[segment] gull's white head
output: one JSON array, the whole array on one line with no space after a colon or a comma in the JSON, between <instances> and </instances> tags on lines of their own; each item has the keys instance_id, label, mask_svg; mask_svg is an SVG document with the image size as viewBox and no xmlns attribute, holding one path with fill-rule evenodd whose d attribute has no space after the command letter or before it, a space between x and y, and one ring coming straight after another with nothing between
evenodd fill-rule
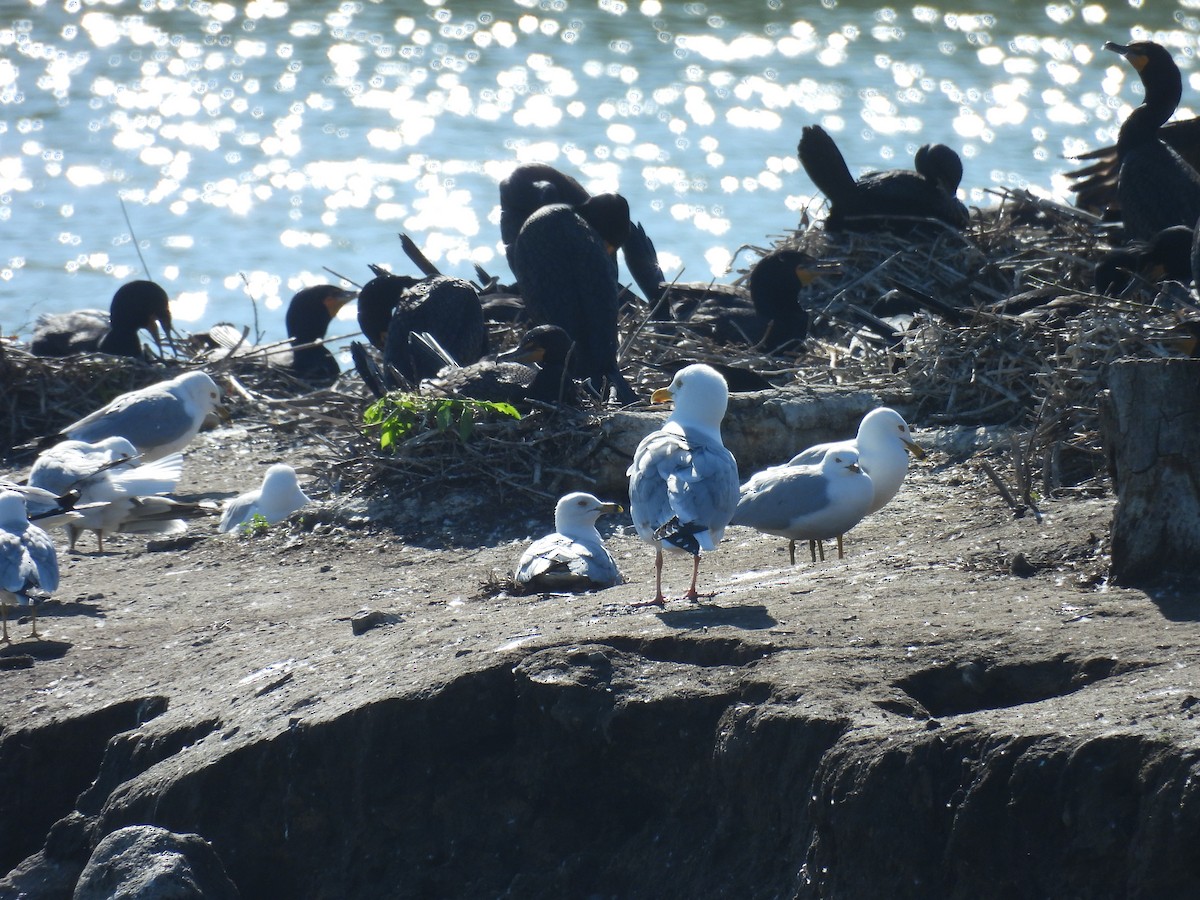
<instances>
[{"instance_id":1,"label":"gull's white head","mask_svg":"<svg viewBox=\"0 0 1200 900\"><path fill-rule=\"evenodd\" d=\"M217 385L207 373L199 371L193 371L181 375L173 379L176 389L175 393L190 400L195 406L197 410L202 412L206 415L220 409L221 393Z\"/></svg>"},{"instance_id":2,"label":"gull's white head","mask_svg":"<svg viewBox=\"0 0 1200 900\"><path fill-rule=\"evenodd\" d=\"M860 424L857 435L857 440L860 450L864 448L883 450L889 449L898 441L905 451L919 458L924 458L925 452L913 439L909 426L899 413L889 407L881 407L873 410L864 417Z\"/></svg>"},{"instance_id":3,"label":"gull's white head","mask_svg":"<svg viewBox=\"0 0 1200 900\"><path fill-rule=\"evenodd\" d=\"M134 445L126 438L121 436L110 436L95 442L93 446L106 453L110 461L118 460L123 458L132 459L138 456L138 452Z\"/></svg>"},{"instance_id":4,"label":"gull's white head","mask_svg":"<svg viewBox=\"0 0 1200 900\"><path fill-rule=\"evenodd\" d=\"M710 366L703 364L692 364L678 371L668 387L656 390L651 397L655 403L673 400L675 405L670 419L677 422L705 427L718 430L728 405L728 388L723 376Z\"/></svg>"},{"instance_id":5,"label":"gull's white head","mask_svg":"<svg viewBox=\"0 0 1200 900\"><path fill-rule=\"evenodd\" d=\"M556 504L555 513L555 529L558 533L570 536L572 532L576 532L582 529L593 528L599 515L623 512L622 507L615 503L602 501L590 493L582 492L575 492L563 496Z\"/></svg>"},{"instance_id":6,"label":"gull's white head","mask_svg":"<svg viewBox=\"0 0 1200 900\"><path fill-rule=\"evenodd\" d=\"M262 491L264 495L278 494L298 490L298 479L294 468L286 464L277 463L270 466L264 476L262 484Z\"/></svg>"},{"instance_id":7,"label":"gull's white head","mask_svg":"<svg viewBox=\"0 0 1200 900\"><path fill-rule=\"evenodd\" d=\"M821 467L822 474L836 476L848 474L857 474L862 471L859 464L860 457L858 452L852 449L829 449L822 460Z\"/></svg>"}]
</instances>

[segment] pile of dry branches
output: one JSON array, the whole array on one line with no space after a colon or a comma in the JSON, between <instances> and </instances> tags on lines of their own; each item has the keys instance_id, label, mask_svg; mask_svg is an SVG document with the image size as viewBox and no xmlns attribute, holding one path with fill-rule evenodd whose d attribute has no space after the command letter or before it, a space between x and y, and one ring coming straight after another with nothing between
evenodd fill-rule
<instances>
[{"instance_id":1,"label":"pile of dry branches","mask_svg":"<svg viewBox=\"0 0 1200 900\"><path fill-rule=\"evenodd\" d=\"M720 362L764 376L774 385L834 383L891 393L908 388L917 424L1007 425L1019 433L1024 465L1053 489L1103 475L1097 406L1107 364L1124 356L1152 357L1181 354L1179 319L1192 303L1186 295L1172 304L1155 303L1156 289L1148 284L1120 300L1091 293L1095 261L1109 246L1109 231L1090 215L1018 192L1002 192L998 206L975 214L965 234L943 227L918 238L888 234L830 234L816 226L790 233L777 242L841 264L840 276L814 284L805 300L813 316L812 337L797 352L771 355L747 344L718 344L689 330L686 322L651 323L649 305L637 298L623 308L621 364L640 394L667 383L680 361ZM552 497L559 481L583 469L599 438L600 403L582 411L536 409L523 420L482 422L469 442L443 431L418 435L386 454L360 426L368 398L354 372L345 374L332 389L313 393L278 369L250 359L222 359L196 352L182 363L201 364L223 383L243 414L259 415L274 425L303 429L331 447L331 479L359 484L382 482L426 490L461 484L483 485L498 493L518 491L541 498ZM6 389L0 396L1 429L9 447L59 427L125 391L176 374L171 370L95 356L58 360L33 358L12 347L0 359ZM866 335L852 313L870 309L882 295L898 287L921 293L957 310L950 318L922 311L891 345ZM493 324L493 346L512 346L519 334L514 326ZM774 248L751 248L735 287L758 256Z\"/></svg>"}]
</instances>

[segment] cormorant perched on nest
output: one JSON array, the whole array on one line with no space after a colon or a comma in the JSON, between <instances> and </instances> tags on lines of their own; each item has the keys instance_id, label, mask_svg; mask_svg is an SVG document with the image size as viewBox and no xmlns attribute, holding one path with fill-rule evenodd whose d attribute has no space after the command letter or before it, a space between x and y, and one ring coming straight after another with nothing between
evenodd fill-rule
<instances>
[{"instance_id":1,"label":"cormorant perched on nest","mask_svg":"<svg viewBox=\"0 0 1200 900\"><path fill-rule=\"evenodd\" d=\"M1181 224L1161 230L1146 242L1135 242L1123 247L1114 249L1105 254L1097 264L1095 272L1095 288L1098 293L1116 295L1123 293L1135 277L1154 283L1165 280L1177 281L1187 285L1192 279L1192 248L1195 230Z\"/></svg>"},{"instance_id":2,"label":"cormorant perched on nest","mask_svg":"<svg viewBox=\"0 0 1200 900\"><path fill-rule=\"evenodd\" d=\"M580 205L590 199L590 194L577 180L548 165L542 164L524 164L515 168L509 176L500 182L499 189L501 210L500 229L510 267L515 272L513 264L513 251L522 226L532 214L543 207L555 204Z\"/></svg>"},{"instance_id":3,"label":"cormorant perched on nest","mask_svg":"<svg viewBox=\"0 0 1200 900\"><path fill-rule=\"evenodd\" d=\"M800 250L785 248L775 250L762 257L750 271L746 286L706 283L665 283L654 245L640 223L631 228L624 250L627 264L652 305L658 304L655 321L677 321L718 343L744 343L777 353L804 340L808 333L809 316L800 296L801 291L822 275L837 268L836 264L822 262Z\"/></svg>"},{"instance_id":4,"label":"cormorant perched on nest","mask_svg":"<svg viewBox=\"0 0 1200 900\"><path fill-rule=\"evenodd\" d=\"M453 395L472 399L521 405L530 401L577 406L580 400L576 384L567 371L573 343L565 331L557 326L543 324L528 331L514 349L498 355L494 360L482 360L468 366L443 368L437 376L421 383L422 392Z\"/></svg>"},{"instance_id":5,"label":"cormorant perched on nest","mask_svg":"<svg viewBox=\"0 0 1200 900\"><path fill-rule=\"evenodd\" d=\"M385 363L391 366L412 385L437 373L443 362L411 341L410 334L429 333L459 364L466 365L478 361L486 351L487 337L479 295L473 285L459 278L442 275L419 279L380 272L360 290L358 302L358 320L363 332L376 347L382 349Z\"/></svg>"},{"instance_id":6,"label":"cormorant perched on nest","mask_svg":"<svg viewBox=\"0 0 1200 900\"><path fill-rule=\"evenodd\" d=\"M913 219L937 219L959 230L967 226L969 219L967 208L954 196L963 175L961 160L954 150L943 144L923 145L915 155L915 170L894 170L868 173L855 180L835 142L820 126L804 126L798 148L800 162L815 185L831 202L825 226L828 231L880 231L905 232L921 225Z\"/></svg>"},{"instance_id":7,"label":"cormorant perched on nest","mask_svg":"<svg viewBox=\"0 0 1200 900\"><path fill-rule=\"evenodd\" d=\"M534 323L558 325L576 342L570 369L576 378L589 381L599 393L607 382L622 404L635 402L638 398L617 367L619 286L614 250L623 244L630 227L628 202L618 194L600 194L577 206L555 204L537 209L522 226L511 256L527 313Z\"/></svg>"},{"instance_id":8,"label":"cormorant perched on nest","mask_svg":"<svg viewBox=\"0 0 1200 900\"><path fill-rule=\"evenodd\" d=\"M1154 42L1143 41L1125 45L1107 42L1104 49L1122 54L1138 72L1145 91L1144 102L1133 110L1121 125L1117 146L1118 165L1117 190L1126 236L1132 239L1148 240L1156 233L1174 224L1194 227L1200 215L1200 174L1159 138L1160 128L1174 112L1182 94L1182 75L1167 49Z\"/></svg>"},{"instance_id":9,"label":"cormorant perched on nest","mask_svg":"<svg viewBox=\"0 0 1200 900\"><path fill-rule=\"evenodd\" d=\"M161 340L158 329L159 323L168 334L172 326L168 294L157 283L147 280L136 280L120 286L113 296L108 314L95 310L82 310L39 317L31 344L31 352L38 356L57 357L90 352L99 352L143 360L147 358L137 333L142 329L148 330L161 350Z\"/></svg>"},{"instance_id":10,"label":"cormorant perched on nest","mask_svg":"<svg viewBox=\"0 0 1200 900\"><path fill-rule=\"evenodd\" d=\"M325 338L329 324L343 306L357 296L356 292L325 284L306 288L296 293L290 301L285 317L285 326L293 347L300 348L292 350L290 368L296 377L315 385L328 386L340 375L340 367L334 355L323 345L305 346Z\"/></svg>"}]
</instances>

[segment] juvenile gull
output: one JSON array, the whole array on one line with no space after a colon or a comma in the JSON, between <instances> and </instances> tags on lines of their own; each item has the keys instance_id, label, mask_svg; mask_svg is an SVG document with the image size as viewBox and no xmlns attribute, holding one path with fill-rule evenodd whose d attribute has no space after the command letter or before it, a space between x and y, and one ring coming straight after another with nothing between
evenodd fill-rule
<instances>
[{"instance_id":1,"label":"juvenile gull","mask_svg":"<svg viewBox=\"0 0 1200 900\"><path fill-rule=\"evenodd\" d=\"M31 609L32 623L31 637L38 637L36 626L36 605L40 599L29 592L38 591L48 594L58 589L59 571L55 549L52 541L45 531L28 521L24 499L14 491L0 492L0 621L3 627L2 639L5 644L10 642L7 630L7 613L10 606L28 605Z\"/></svg>"},{"instance_id":2,"label":"juvenile gull","mask_svg":"<svg viewBox=\"0 0 1200 900\"><path fill-rule=\"evenodd\" d=\"M815 560L815 543L837 537L839 559L842 555L842 536L859 522L867 513L873 497L872 480L859 466L859 454L853 449L831 449L826 452L820 463L812 465L790 463L758 472L741 487L739 502L731 524L751 526L764 533L788 537L790 563L795 565L795 545L797 540L808 540Z\"/></svg>"},{"instance_id":3,"label":"juvenile gull","mask_svg":"<svg viewBox=\"0 0 1200 900\"><path fill-rule=\"evenodd\" d=\"M574 492L560 498L555 508L555 532L533 542L520 557L515 574L516 583L541 591L584 591L609 587L619 583L621 578L618 568L605 546L595 524L600 515L622 512L622 508L617 503L603 502L590 493Z\"/></svg>"},{"instance_id":4,"label":"juvenile gull","mask_svg":"<svg viewBox=\"0 0 1200 900\"><path fill-rule=\"evenodd\" d=\"M693 554L694 559L692 581L685 598L695 600L701 551L714 551L738 504L739 483L736 461L721 439L720 427L728 402L728 388L721 374L705 364L693 364L678 371L669 386L653 392L653 403L674 400L675 406L663 427L649 434L640 442L628 471L632 520L641 539L656 546L656 594L652 604L664 604L661 579L664 545Z\"/></svg>"},{"instance_id":5,"label":"juvenile gull","mask_svg":"<svg viewBox=\"0 0 1200 900\"><path fill-rule=\"evenodd\" d=\"M209 414L225 412L220 405L220 390L209 375L199 371L191 371L154 385L120 395L107 405L61 430L60 437L92 442L115 436L124 437L132 443L145 463L181 450L192 441Z\"/></svg>"},{"instance_id":6,"label":"juvenile gull","mask_svg":"<svg viewBox=\"0 0 1200 900\"><path fill-rule=\"evenodd\" d=\"M870 476L874 496L866 514L875 513L894 497L906 476L910 453L918 458L924 458L925 452L913 439L908 425L899 413L887 407L880 407L870 412L862 419L855 438L837 442L817 444L799 453L790 460L789 465L815 465L820 463L830 449L856 451L861 469Z\"/></svg>"},{"instance_id":7,"label":"juvenile gull","mask_svg":"<svg viewBox=\"0 0 1200 900\"><path fill-rule=\"evenodd\" d=\"M284 464L274 464L268 468L260 487L244 493L233 499L226 505L218 529L222 533L227 533L250 521L256 515L260 515L270 524L276 524L310 502L310 498L299 488L296 471L291 466Z\"/></svg>"}]
</instances>

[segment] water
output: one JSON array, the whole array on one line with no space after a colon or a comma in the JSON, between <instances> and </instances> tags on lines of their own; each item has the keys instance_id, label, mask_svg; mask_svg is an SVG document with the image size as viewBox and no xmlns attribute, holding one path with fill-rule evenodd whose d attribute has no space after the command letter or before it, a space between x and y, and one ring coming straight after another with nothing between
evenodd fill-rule
<instances>
[{"instance_id":1,"label":"water","mask_svg":"<svg viewBox=\"0 0 1200 900\"><path fill-rule=\"evenodd\" d=\"M497 183L517 162L542 160L575 175L591 190L621 190L654 239L669 277L722 278L739 244L766 245L820 201L794 155L802 125L819 122L835 135L853 171L909 164L918 145L939 140L960 149L966 169L963 196L970 205L992 205L994 186L1022 187L1065 200L1066 155L1113 141L1121 118L1142 98L1136 76L1122 59L1101 49L1103 41L1151 38L1171 47L1185 74L1184 116L1200 80L1194 57L1199 26L1196 0L1130 4L993 2L991 12L834 0L808 4L800 21L781 0L716 3L529 0L514 2L186 2L179 0L0 3L0 331L26 334L37 313L106 304L120 282L147 274L167 287L178 324L191 331L220 320L259 325L267 340L283 337L283 306L295 289L332 278L323 266L363 283L373 262L411 273L396 236L408 232L443 271L471 277L474 262L507 279L498 226ZM353 304L329 334L354 331Z\"/></svg>"}]
</instances>

